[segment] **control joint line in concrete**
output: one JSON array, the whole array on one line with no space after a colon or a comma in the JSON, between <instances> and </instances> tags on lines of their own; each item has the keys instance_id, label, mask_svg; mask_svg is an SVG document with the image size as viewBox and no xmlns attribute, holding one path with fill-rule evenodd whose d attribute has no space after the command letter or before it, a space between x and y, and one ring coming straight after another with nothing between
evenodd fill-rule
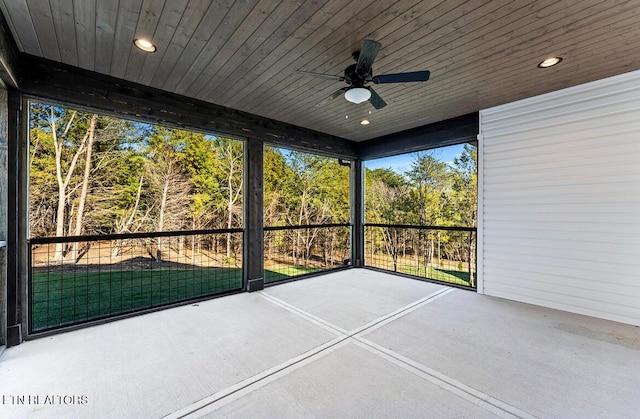
<instances>
[{"instance_id":1,"label":"control joint line in concrete","mask_svg":"<svg viewBox=\"0 0 640 419\"><path fill-rule=\"evenodd\" d=\"M296 307L261 290L258 295L288 311L295 315L313 323L318 326L333 333L340 335L349 335L348 331L342 328L303 310Z\"/></svg>"},{"instance_id":2,"label":"control joint line in concrete","mask_svg":"<svg viewBox=\"0 0 640 419\"><path fill-rule=\"evenodd\" d=\"M204 398L162 418L166 419L197 418L213 411L228 403L241 397L301 367L322 357L347 344L348 337L342 336L332 340L260 373L246 379L236 384Z\"/></svg>"},{"instance_id":3,"label":"control joint line in concrete","mask_svg":"<svg viewBox=\"0 0 640 419\"><path fill-rule=\"evenodd\" d=\"M258 293L261 297L299 317L304 319L325 330L335 333L338 337L303 354L253 376L190 405L165 417L166 419L195 418L210 413L239 398L326 355L347 344L353 339L355 343L366 346L366 344L360 343L358 336L380 327L405 315L453 291L453 288L444 288L374 320L352 331L348 331L267 293L263 291ZM438 386L445 388L439 380ZM375 352L368 350L380 356L381 352Z\"/></svg>"},{"instance_id":4,"label":"control joint line in concrete","mask_svg":"<svg viewBox=\"0 0 640 419\"><path fill-rule=\"evenodd\" d=\"M433 293L397 310L372 321L350 332L349 336L362 335L366 334L410 313L454 291L454 288L444 288Z\"/></svg>"},{"instance_id":5,"label":"control joint line in concrete","mask_svg":"<svg viewBox=\"0 0 640 419\"><path fill-rule=\"evenodd\" d=\"M470 402L492 413L504 418L511 418L534 419L534 416L513 406L443 374L426 366L401 355L394 351L358 336L354 336L355 344L381 357L426 380L433 383Z\"/></svg>"}]
</instances>

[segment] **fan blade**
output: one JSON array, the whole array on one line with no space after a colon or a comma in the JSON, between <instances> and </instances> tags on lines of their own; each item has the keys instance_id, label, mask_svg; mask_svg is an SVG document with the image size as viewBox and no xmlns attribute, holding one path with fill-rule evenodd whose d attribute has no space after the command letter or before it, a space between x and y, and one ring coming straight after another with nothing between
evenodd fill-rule
<instances>
[{"instance_id":1,"label":"fan blade","mask_svg":"<svg viewBox=\"0 0 640 419\"><path fill-rule=\"evenodd\" d=\"M429 80L430 75L430 71L419 71L415 72L411 72L392 74L379 75L372 78L373 83L377 84L388 83L420 82Z\"/></svg>"},{"instance_id":2,"label":"fan blade","mask_svg":"<svg viewBox=\"0 0 640 419\"><path fill-rule=\"evenodd\" d=\"M338 76L320 73L302 71L297 69L297 73L308 76L321 78L339 81L343 81L345 80L344 76Z\"/></svg>"},{"instance_id":3,"label":"fan blade","mask_svg":"<svg viewBox=\"0 0 640 419\"><path fill-rule=\"evenodd\" d=\"M356 68L356 72L361 75L368 75L371 71L372 66L375 59L381 47L381 44L375 41L371 40L363 40L361 51L360 51Z\"/></svg>"},{"instance_id":4,"label":"fan blade","mask_svg":"<svg viewBox=\"0 0 640 419\"><path fill-rule=\"evenodd\" d=\"M371 97L369 98L369 102L373 105L375 109L380 109L386 106L387 105L385 101L376 93L374 89L370 87L366 87L371 93Z\"/></svg>"},{"instance_id":5,"label":"fan blade","mask_svg":"<svg viewBox=\"0 0 640 419\"><path fill-rule=\"evenodd\" d=\"M317 107L318 106L323 106L325 105L334 99L344 94L345 88L342 88L333 93L322 101L323 102L318 103Z\"/></svg>"}]
</instances>

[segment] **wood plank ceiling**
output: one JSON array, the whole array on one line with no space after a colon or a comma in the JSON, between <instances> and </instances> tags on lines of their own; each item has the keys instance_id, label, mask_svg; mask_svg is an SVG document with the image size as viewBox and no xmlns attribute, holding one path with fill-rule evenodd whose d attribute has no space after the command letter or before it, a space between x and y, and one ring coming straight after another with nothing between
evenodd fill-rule
<instances>
[{"instance_id":1,"label":"wood plank ceiling","mask_svg":"<svg viewBox=\"0 0 640 419\"><path fill-rule=\"evenodd\" d=\"M489 107L640 68L640 0L625 1L607 0L397 0L393 1L357 0L0 0L0 7L22 52L132 81L356 141L362 141L476 111ZM431 70L431 80L424 83L374 85L389 106L376 111L368 102L356 105L341 98L322 103L344 83L301 75L296 70L342 75L363 39L375 39L383 45L374 65L374 74ZM151 38L157 47L155 54L144 53L133 46L132 39L139 37ZM554 68L540 69L535 66L547 56L562 56L564 61ZM366 127L358 123L365 117L372 122Z\"/></svg>"}]
</instances>

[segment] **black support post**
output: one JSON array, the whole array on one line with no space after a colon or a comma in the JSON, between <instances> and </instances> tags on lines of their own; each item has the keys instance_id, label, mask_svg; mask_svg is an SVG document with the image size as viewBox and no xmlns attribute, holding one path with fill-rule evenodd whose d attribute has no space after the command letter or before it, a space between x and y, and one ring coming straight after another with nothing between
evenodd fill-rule
<instances>
[{"instance_id":1,"label":"black support post","mask_svg":"<svg viewBox=\"0 0 640 419\"><path fill-rule=\"evenodd\" d=\"M8 184L7 193L8 201L7 216L8 220L7 231L7 327L6 343L8 347L20 344L23 338L22 327L23 292L26 288L24 282L26 275L25 269L26 263L26 239L27 235L26 220L27 189L25 180L27 159L26 128L24 101L22 96L17 90L8 90Z\"/></svg>"},{"instance_id":2,"label":"black support post","mask_svg":"<svg viewBox=\"0 0 640 419\"><path fill-rule=\"evenodd\" d=\"M244 161L244 216L244 256L243 260L244 268L244 289L248 291L257 291L264 288L264 246L263 221L263 142L258 140L250 139L245 142Z\"/></svg>"},{"instance_id":3,"label":"black support post","mask_svg":"<svg viewBox=\"0 0 640 419\"><path fill-rule=\"evenodd\" d=\"M352 227L351 262L353 267L364 267L364 179L363 162L359 159L355 159L351 161L350 184L351 219Z\"/></svg>"}]
</instances>

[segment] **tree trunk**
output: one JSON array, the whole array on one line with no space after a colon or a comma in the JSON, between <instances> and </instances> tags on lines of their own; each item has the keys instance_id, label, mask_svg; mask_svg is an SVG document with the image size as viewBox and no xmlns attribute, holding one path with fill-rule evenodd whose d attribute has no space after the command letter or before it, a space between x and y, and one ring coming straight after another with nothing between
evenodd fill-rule
<instances>
[{"instance_id":1,"label":"tree trunk","mask_svg":"<svg viewBox=\"0 0 640 419\"><path fill-rule=\"evenodd\" d=\"M64 236L66 199L66 186L61 180L61 176L58 176L58 202L56 218L56 237L60 237ZM62 261L64 258L63 243L56 243L54 258L56 260Z\"/></svg>"},{"instance_id":2,"label":"tree trunk","mask_svg":"<svg viewBox=\"0 0 640 419\"><path fill-rule=\"evenodd\" d=\"M65 175L63 174L62 163L62 154L64 147L64 138L69 131L77 112L73 112L62 134L58 137L53 106L51 107L50 124L55 150L56 177L58 186L58 201L56 219L56 236L60 237L64 236L65 231L65 210L68 197L67 190L78 159L80 155L83 151L87 136L82 141L73 157ZM54 259L60 261L64 260L65 254L63 243L56 243L56 247Z\"/></svg>"},{"instance_id":3,"label":"tree trunk","mask_svg":"<svg viewBox=\"0 0 640 419\"><path fill-rule=\"evenodd\" d=\"M169 177L167 177L164 182L161 197L161 202L159 214L158 225L158 231L161 232L164 230L165 214L166 210L168 193L169 185ZM163 257L162 253L164 249L163 248L164 243L162 237L158 237L157 240L156 261L160 262Z\"/></svg>"},{"instance_id":4,"label":"tree trunk","mask_svg":"<svg viewBox=\"0 0 640 419\"><path fill-rule=\"evenodd\" d=\"M93 114L91 118L87 134L87 141L85 159L85 164L82 187L77 210L74 235L79 237L82 233L84 211L88 189L89 181L91 170L92 151L95 134L95 127L97 118L97 114ZM77 264L78 261L78 250L79 242L73 243L72 258Z\"/></svg>"},{"instance_id":5,"label":"tree trunk","mask_svg":"<svg viewBox=\"0 0 640 419\"><path fill-rule=\"evenodd\" d=\"M117 233L122 233L129 232L130 227L133 223L139 206L143 184L144 176L140 176L139 185L136 194L136 199L134 205L128 218L122 221L117 223L119 226ZM117 257L124 243L124 240L117 240L113 248L112 257Z\"/></svg>"},{"instance_id":6,"label":"tree trunk","mask_svg":"<svg viewBox=\"0 0 640 419\"><path fill-rule=\"evenodd\" d=\"M439 231L437 236L438 240L438 262L437 260L438 269L441 265L441 236Z\"/></svg>"},{"instance_id":7,"label":"tree trunk","mask_svg":"<svg viewBox=\"0 0 640 419\"><path fill-rule=\"evenodd\" d=\"M230 195L228 203L228 211L227 228L231 230L233 223L233 203L232 196ZM229 261L231 256L231 233L227 233L226 253L227 261ZM231 186L231 181L230 184Z\"/></svg>"}]
</instances>

